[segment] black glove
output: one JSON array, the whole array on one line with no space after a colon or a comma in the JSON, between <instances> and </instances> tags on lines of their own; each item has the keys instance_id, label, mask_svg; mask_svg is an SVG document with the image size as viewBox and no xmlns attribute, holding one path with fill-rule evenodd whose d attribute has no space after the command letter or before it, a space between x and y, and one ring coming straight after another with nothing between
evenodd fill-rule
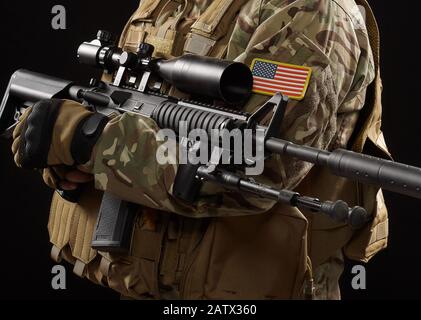
<instances>
[{"instance_id":1,"label":"black glove","mask_svg":"<svg viewBox=\"0 0 421 320\"><path fill-rule=\"evenodd\" d=\"M19 123L15 129L13 135L14 141L12 150L15 155L15 161L18 166L30 169L40 169L52 166L64 165L71 166L85 163L89 160L92 149L99 137L108 121L108 118L102 115L88 111L83 105L73 101L52 99L38 102L32 108L28 108L22 116Z\"/></svg>"}]
</instances>

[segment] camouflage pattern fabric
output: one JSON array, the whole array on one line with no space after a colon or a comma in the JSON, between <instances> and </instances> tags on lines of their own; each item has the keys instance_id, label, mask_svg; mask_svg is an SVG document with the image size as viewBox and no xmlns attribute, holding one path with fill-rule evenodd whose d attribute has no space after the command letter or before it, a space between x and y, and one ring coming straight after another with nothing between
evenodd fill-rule
<instances>
[{"instance_id":1,"label":"camouflage pattern fabric","mask_svg":"<svg viewBox=\"0 0 421 320\"><path fill-rule=\"evenodd\" d=\"M328 259L329 260L324 263L316 268L313 275L314 279L315 294L314 299L317 300L341 300L341 295L340 288L338 283L344 269L344 258L342 253L343 252L339 251Z\"/></svg>"},{"instance_id":2,"label":"camouflage pattern fabric","mask_svg":"<svg viewBox=\"0 0 421 320\"><path fill-rule=\"evenodd\" d=\"M211 4L212 0L193 0L194 4L193 8L189 14L189 19L193 19L196 20L208 7Z\"/></svg>"},{"instance_id":3,"label":"camouflage pattern fabric","mask_svg":"<svg viewBox=\"0 0 421 320\"><path fill-rule=\"evenodd\" d=\"M326 149L346 146L358 117L359 111L363 106L367 86L374 78L374 66L366 28L361 14L354 1L344 0L266 0L262 1L252 0L245 5L236 24L228 49L227 58L250 64L255 57L287 63L312 67L313 75L305 99L301 101L290 101L282 127L281 138L300 144ZM244 196L206 185L198 202L191 206L183 204L171 195L173 182L178 166L161 166L156 163L155 156L159 144L156 140L157 126L152 120L127 114L118 117L109 123L95 148L88 170L95 175L97 188L110 192L124 199L150 207L192 217L238 216L259 214L273 208L274 202L248 195ZM265 164L265 174L256 180L275 185L279 188L295 188L312 168L311 164L279 156L275 156ZM246 111L252 111L267 100L266 96L254 95L246 106Z\"/></svg>"}]
</instances>

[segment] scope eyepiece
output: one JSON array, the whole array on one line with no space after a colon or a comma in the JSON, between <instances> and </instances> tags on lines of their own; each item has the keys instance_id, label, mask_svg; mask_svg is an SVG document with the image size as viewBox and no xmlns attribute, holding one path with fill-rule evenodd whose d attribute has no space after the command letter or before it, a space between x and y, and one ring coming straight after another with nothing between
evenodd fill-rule
<instances>
[{"instance_id":1,"label":"scope eyepiece","mask_svg":"<svg viewBox=\"0 0 421 320\"><path fill-rule=\"evenodd\" d=\"M111 71L117 70L120 66L120 58L123 51L120 48L113 46L110 47L101 45L99 41L94 40L93 42L86 42L80 45L78 49L77 56L80 63L96 67L105 69Z\"/></svg>"},{"instance_id":2,"label":"scope eyepiece","mask_svg":"<svg viewBox=\"0 0 421 320\"><path fill-rule=\"evenodd\" d=\"M80 63L90 65L99 68L105 69L109 71L113 71L119 68L119 62L122 51L123 50L114 45L114 37L112 33L104 30L99 30L96 39L90 42L85 42L80 45L77 52L77 56Z\"/></svg>"}]
</instances>

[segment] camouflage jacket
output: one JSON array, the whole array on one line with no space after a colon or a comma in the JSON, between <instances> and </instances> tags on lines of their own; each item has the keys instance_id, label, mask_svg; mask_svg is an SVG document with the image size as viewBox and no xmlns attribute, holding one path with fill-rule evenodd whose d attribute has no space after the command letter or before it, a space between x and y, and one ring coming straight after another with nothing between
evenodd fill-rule
<instances>
[{"instance_id":1,"label":"camouflage jacket","mask_svg":"<svg viewBox=\"0 0 421 320\"><path fill-rule=\"evenodd\" d=\"M305 98L301 101L290 101L282 127L281 138L300 144L326 149L346 146L355 126L360 111L364 104L366 89L376 75L367 32L362 14L353 0L250 0L244 5L236 22L228 47L226 58L250 65L254 58L259 58L312 67L312 77ZM160 144L155 137L159 129L154 121L140 116L125 114L112 119L95 147L88 170L95 175L96 188L110 192L126 200L152 208L194 217L234 216L249 215L265 212L274 206L275 202L248 195L244 195L205 185L197 202L190 206L173 197L172 188L177 169L176 165L159 165L156 160L156 151ZM265 165L265 173L256 180L282 188L295 189L312 168L311 164L280 156L273 156ZM269 97L255 94L251 98L246 107L246 111L252 111L266 101ZM193 9L200 13L211 1L197 1L202 6Z\"/></svg>"}]
</instances>

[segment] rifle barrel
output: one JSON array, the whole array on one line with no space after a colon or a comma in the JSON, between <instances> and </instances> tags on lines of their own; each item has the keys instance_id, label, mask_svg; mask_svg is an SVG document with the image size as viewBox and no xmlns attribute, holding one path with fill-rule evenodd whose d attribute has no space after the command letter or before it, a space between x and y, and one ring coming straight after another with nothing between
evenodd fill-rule
<instances>
[{"instance_id":1,"label":"rifle barrel","mask_svg":"<svg viewBox=\"0 0 421 320\"><path fill-rule=\"evenodd\" d=\"M419 168L387 160L349 151L344 149L338 149L331 152L306 146L300 146L293 143L279 139L272 138L267 140L266 145L267 150L273 153L292 157L321 166L327 167L333 174L363 183L377 185L386 190L421 199L421 169Z\"/></svg>"}]
</instances>

